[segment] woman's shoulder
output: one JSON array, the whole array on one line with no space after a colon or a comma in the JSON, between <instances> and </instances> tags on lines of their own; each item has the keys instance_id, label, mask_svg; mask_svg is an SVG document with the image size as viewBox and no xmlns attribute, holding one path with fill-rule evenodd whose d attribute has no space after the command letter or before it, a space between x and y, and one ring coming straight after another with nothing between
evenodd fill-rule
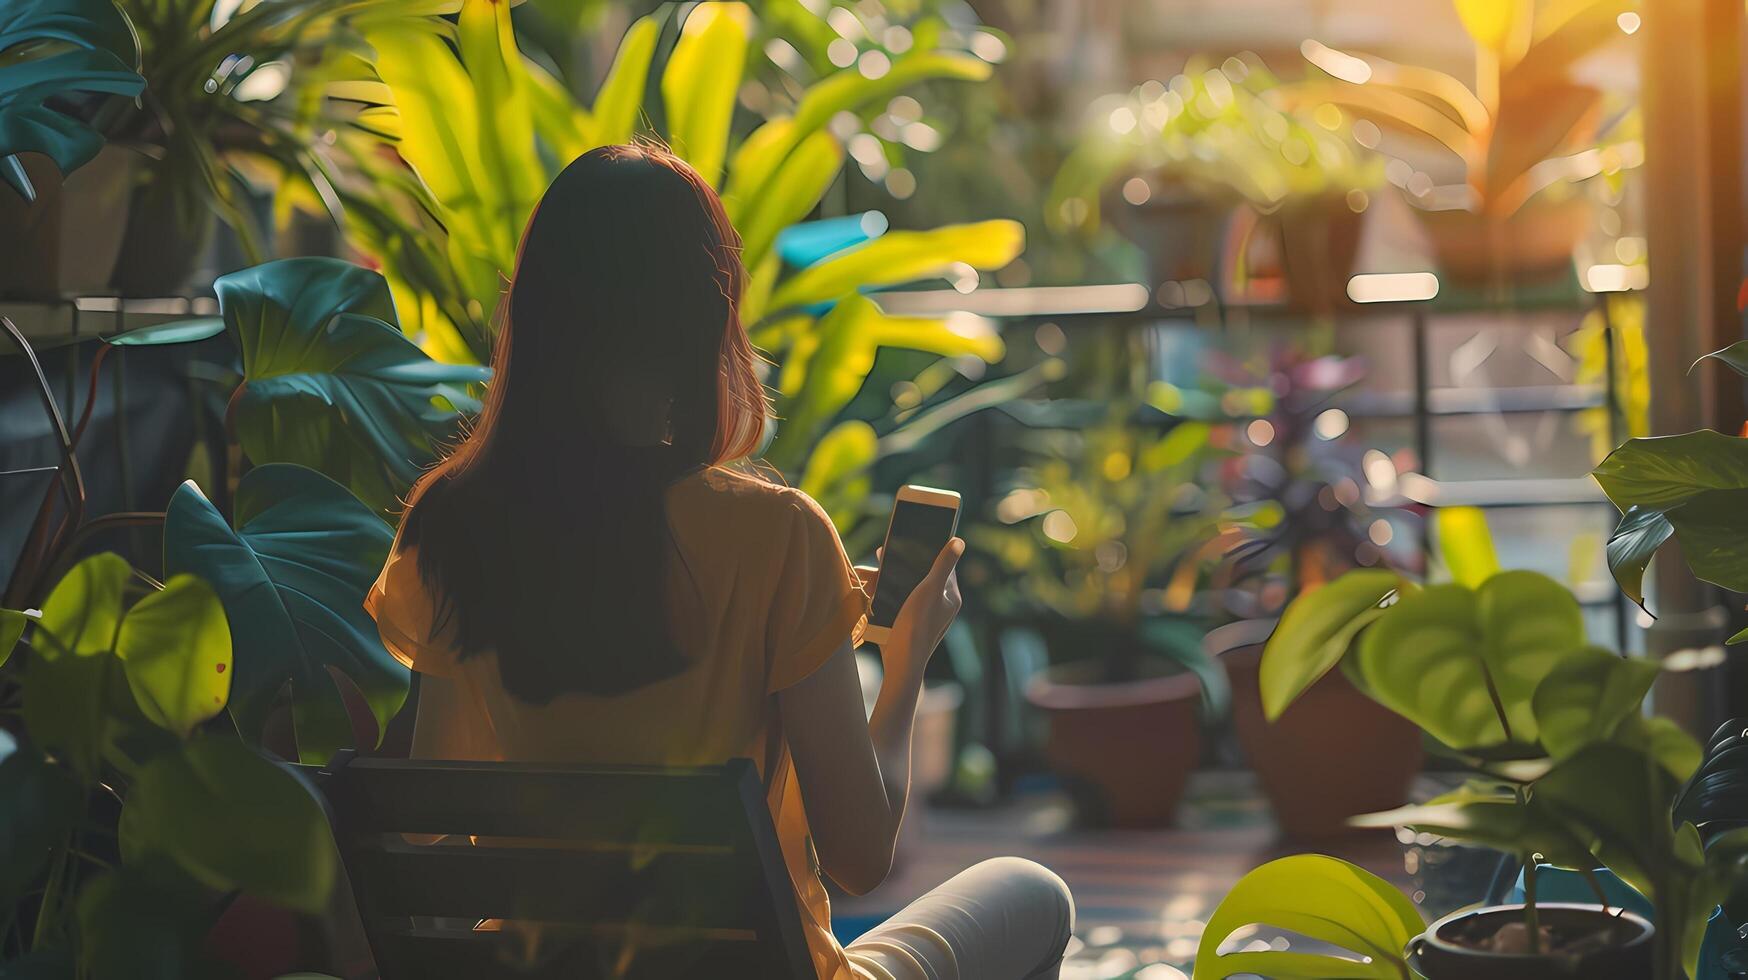
<instances>
[{"instance_id":1,"label":"woman's shoulder","mask_svg":"<svg viewBox=\"0 0 1748 980\"><path fill-rule=\"evenodd\" d=\"M702 472L699 479L693 482L698 491L691 496L706 506L719 510L729 517L777 520L813 519L828 520L822 507L803 491L757 473L721 467L712 467Z\"/></svg>"}]
</instances>

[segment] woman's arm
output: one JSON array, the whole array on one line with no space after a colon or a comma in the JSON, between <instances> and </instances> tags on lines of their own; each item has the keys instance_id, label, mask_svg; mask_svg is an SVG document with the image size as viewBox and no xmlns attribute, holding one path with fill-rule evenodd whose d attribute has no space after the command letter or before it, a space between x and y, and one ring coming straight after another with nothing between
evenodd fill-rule
<instances>
[{"instance_id":1,"label":"woman's arm","mask_svg":"<svg viewBox=\"0 0 1748 980\"><path fill-rule=\"evenodd\" d=\"M821 668L777 696L821 868L848 892L859 895L878 885L887 875L908 796L912 730L927 661L960 608L960 598L954 569L965 544L954 538L941 552L929 573L904 604L882 649L883 681L873 712L864 726L863 701L853 653L848 640Z\"/></svg>"}]
</instances>

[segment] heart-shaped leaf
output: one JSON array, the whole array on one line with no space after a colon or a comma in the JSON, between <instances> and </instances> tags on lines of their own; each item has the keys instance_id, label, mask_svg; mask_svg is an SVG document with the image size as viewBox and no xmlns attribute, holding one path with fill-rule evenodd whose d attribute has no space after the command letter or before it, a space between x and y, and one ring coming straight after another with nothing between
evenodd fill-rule
<instances>
[{"instance_id":1,"label":"heart-shaped leaf","mask_svg":"<svg viewBox=\"0 0 1748 980\"><path fill-rule=\"evenodd\" d=\"M335 878L335 855L327 820L319 803L292 774L230 737L201 737L188 742L181 751L164 755L147 766L133 784L122 813L122 836L136 848L163 853L208 887L226 891L234 889L309 913L323 910Z\"/></svg>"},{"instance_id":2,"label":"heart-shaped leaf","mask_svg":"<svg viewBox=\"0 0 1748 980\"><path fill-rule=\"evenodd\" d=\"M289 464L272 464L249 471L237 487L234 530L193 483L184 483L167 507L165 564L171 574L194 573L210 584L224 605L236 651L230 708L246 738L258 738L270 707L289 681L299 755L307 762L324 763L333 751L352 745L352 731L330 668L345 674L362 692L382 730L404 701L408 686L408 672L383 648L375 626L361 604L386 559L393 533L379 518L341 486L313 470Z\"/></svg>"},{"instance_id":3,"label":"heart-shaped leaf","mask_svg":"<svg viewBox=\"0 0 1748 980\"><path fill-rule=\"evenodd\" d=\"M292 462L315 469L344 485L378 512L390 512L424 467L434 460L440 444L456 436L462 416L481 407L466 387L489 377L488 368L443 364L431 359L397 329L388 288L380 274L328 257L279 260L221 277L215 284L222 313L242 352L245 381L232 406L240 445L254 463Z\"/></svg>"},{"instance_id":4,"label":"heart-shaped leaf","mask_svg":"<svg viewBox=\"0 0 1748 980\"><path fill-rule=\"evenodd\" d=\"M229 695L232 663L231 635L222 604L210 586L200 578L186 573L170 577L163 590L150 594L134 605L122 622L115 648L134 698L148 721L186 738L196 726L222 712Z\"/></svg>"},{"instance_id":5,"label":"heart-shaped leaf","mask_svg":"<svg viewBox=\"0 0 1748 980\"><path fill-rule=\"evenodd\" d=\"M1748 488L1748 439L1729 436L1712 430L1699 430L1679 435L1632 439L1613 451L1592 474L1612 502L1624 512L1632 506L1666 509L1685 502L1706 490L1731 490Z\"/></svg>"},{"instance_id":6,"label":"heart-shaped leaf","mask_svg":"<svg viewBox=\"0 0 1748 980\"><path fill-rule=\"evenodd\" d=\"M1294 598L1266 643L1259 667L1259 686L1265 714L1272 721L1339 662L1348 651L1355 637L1382 613L1381 604L1405 584L1399 575L1385 570L1362 569L1349 572L1337 580Z\"/></svg>"},{"instance_id":7,"label":"heart-shaped leaf","mask_svg":"<svg viewBox=\"0 0 1748 980\"><path fill-rule=\"evenodd\" d=\"M112 650L124 613L124 587L132 575L127 561L112 553L101 553L79 562L63 577L44 602L43 615L31 641L33 653L25 668L23 718L34 742L54 752L86 780L96 780L102 756L117 720L111 710L118 691L128 699Z\"/></svg>"},{"instance_id":8,"label":"heart-shaped leaf","mask_svg":"<svg viewBox=\"0 0 1748 980\"><path fill-rule=\"evenodd\" d=\"M1366 689L1376 700L1412 721L1449 747L1468 750L1507 743L1533 744L1538 733L1531 701L1537 686L1561 662L1582 652L1584 634L1581 610L1569 591L1544 575L1525 571L1506 571L1490 579L1477 591L1454 585L1435 585L1403 599L1362 635L1355 662Z\"/></svg>"},{"instance_id":9,"label":"heart-shaped leaf","mask_svg":"<svg viewBox=\"0 0 1748 980\"><path fill-rule=\"evenodd\" d=\"M1321 855L1303 854L1274 860L1250 872L1226 895L1207 923L1195 961L1193 980L1218 980L1235 975L1258 975L1281 978L1372 978L1396 980L1407 975L1405 947L1426 926L1414 904L1388 881L1347 862ZM1347 951L1349 955L1287 951L1218 951L1236 929L1259 925L1284 929Z\"/></svg>"},{"instance_id":10,"label":"heart-shaped leaf","mask_svg":"<svg viewBox=\"0 0 1748 980\"><path fill-rule=\"evenodd\" d=\"M1576 653L1549 672L1533 692L1532 705L1543 746L1555 759L1568 756L1589 744L1609 738L1624 719L1637 712L1660 671L1658 663L1650 659L1622 657L1593 646Z\"/></svg>"}]
</instances>

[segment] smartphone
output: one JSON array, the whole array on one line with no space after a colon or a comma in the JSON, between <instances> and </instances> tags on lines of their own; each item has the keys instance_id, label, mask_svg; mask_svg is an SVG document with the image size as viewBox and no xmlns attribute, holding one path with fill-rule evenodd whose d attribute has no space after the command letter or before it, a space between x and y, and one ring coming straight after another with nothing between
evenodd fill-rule
<instances>
[{"instance_id":1,"label":"smartphone","mask_svg":"<svg viewBox=\"0 0 1748 980\"><path fill-rule=\"evenodd\" d=\"M903 603L927 574L941 551L956 532L961 499L956 492L906 484L898 491L882 554L879 577L864 638L869 642L882 643L889 637L891 628Z\"/></svg>"}]
</instances>

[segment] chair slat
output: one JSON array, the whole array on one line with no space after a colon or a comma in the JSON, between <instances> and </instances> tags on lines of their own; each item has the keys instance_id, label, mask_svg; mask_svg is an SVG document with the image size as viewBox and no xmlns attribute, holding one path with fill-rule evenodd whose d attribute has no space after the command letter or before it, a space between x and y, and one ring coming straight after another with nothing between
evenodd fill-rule
<instances>
[{"instance_id":1,"label":"chair slat","mask_svg":"<svg viewBox=\"0 0 1748 980\"><path fill-rule=\"evenodd\" d=\"M771 949L752 942L672 943L642 946L629 954L616 936L596 942L586 937L542 937L535 964L527 962L526 946L520 936L455 931L407 930L382 934L377 940L379 964L386 979L397 975L416 978L465 977L469 980L672 980L683 977L778 978L790 976ZM394 963L398 973L391 974L385 964Z\"/></svg>"},{"instance_id":2,"label":"chair slat","mask_svg":"<svg viewBox=\"0 0 1748 980\"><path fill-rule=\"evenodd\" d=\"M657 839L669 842L728 843L745 821L733 779L725 779L722 769L599 768L407 760L357 759L339 772L327 792L349 828L360 831L519 837L607 839Z\"/></svg>"},{"instance_id":3,"label":"chair slat","mask_svg":"<svg viewBox=\"0 0 1748 980\"><path fill-rule=\"evenodd\" d=\"M472 846L464 842L423 845L396 841L354 850L349 860L359 878L361 913L370 919L412 916L526 919L547 922L632 922L647 925L751 930L759 926L749 899L760 870L750 854L729 851L640 854L634 851L561 850L527 847Z\"/></svg>"}]
</instances>

